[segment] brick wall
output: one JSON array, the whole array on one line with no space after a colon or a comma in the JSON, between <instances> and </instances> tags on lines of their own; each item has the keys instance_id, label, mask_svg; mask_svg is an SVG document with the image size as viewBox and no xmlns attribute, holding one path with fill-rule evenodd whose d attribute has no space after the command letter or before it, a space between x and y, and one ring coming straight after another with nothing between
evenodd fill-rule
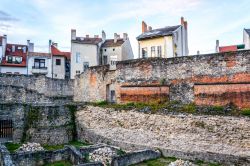
<instances>
[{"instance_id":1,"label":"brick wall","mask_svg":"<svg viewBox=\"0 0 250 166\"><path fill-rule=\"evenodd\" d=\"M106 86L112 83L115 88L116 94L116 102L121 103L139 101L147 102L159 98L182 101L184 103L196 102L197 104L222 105L232 102L241 107L249 107L248 101L249 91L247 88L243 89L235 88L238 85L230 83L245 84L243 85L248 87L250 84L250 51L245 50L243 51L192 56L180 57L166 59L160 58L156 58L140 59L118 62L116 71L103 70L104 66L100 66L91 68L76 79L76 83L74 88L75 92L74 101L95 101L106 100L107 91ZM203 93L202 90L197 90L199 84L213 84L213 89L224 84L227 89L224 93L226 92L230 100L225 100L225 97L219 93L211 96L207 96L206 102L199 97L200 93ZM162 94L160 94L158 89L156 88L162 85L170 88ZM202 87L212 87L209 85L203 85ZM152 88L140 88L144 86L150 87ZM217 93L216 89L213 93ZM76 95L77 93L81 95Z\"/></svg>"}]
</instances>

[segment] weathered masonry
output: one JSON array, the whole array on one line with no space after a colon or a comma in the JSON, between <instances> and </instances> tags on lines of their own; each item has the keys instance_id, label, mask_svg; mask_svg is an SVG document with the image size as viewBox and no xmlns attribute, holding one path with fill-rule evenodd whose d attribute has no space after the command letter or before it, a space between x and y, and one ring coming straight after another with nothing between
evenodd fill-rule
<instances>
[{"instance_id":1,"label":"weathered masonry","mask_svg":"<svg viewBox=\"0 0 250 166\"><path fill-rule=\"evenodd\" d=\"M199 105L225 105L229 103L233 103L239 107L244 108L250 107L250 50L245 50L243 51L191 56L165 59L159 58L154 58L131 60L118 62L116 71L109 71L107 66L101 66L93 67L76 78L74 88L74 101L81 101L94 102L96 101L107 100L119 103L138 102L150 102L170 100L171 101L178 100L187 103L194 102Z\"/></svg>"}]
</instances>

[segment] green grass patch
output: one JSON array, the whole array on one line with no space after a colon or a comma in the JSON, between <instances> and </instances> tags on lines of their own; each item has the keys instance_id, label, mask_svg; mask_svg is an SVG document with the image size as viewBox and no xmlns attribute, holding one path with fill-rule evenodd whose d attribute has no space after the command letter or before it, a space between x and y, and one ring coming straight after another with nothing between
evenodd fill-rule
<instances>
[{"instance_id":1,"label":"green grass patch","mask_svg":"<svg viewBox=\"0 0 250 166\"><path fill-rule=\"evenodd\" d=\"M65 145L71 145L77 148L79 148L83 146L87 146L91 145L90 143L78 141L72 141L67 144L53 145L41 145L43 146L45 150L49 150L51 151L56 150L63 149Z\"/></svg>"},{"instance_id":2,"label":"green grass patch","mask_svg":"<svg viewBox=\"0 0 250 166\"><path fill-rule=\"evenodd\" d=\"M45 166L72 166L72 164L70 162L66 161L60 161L56 162L43 165Z\"/></svg>"},{"instance_id":3,"label":"green grass patch","mask_svg":"<svg viewBox=\"0 0 250 166\"><path fill-rule=\"evenodd\" d=\"M64 145L43 145L43 148L46 150L52 151L55 150L63 149L64 147Z\"/></svg>"},{"instance_id":4,"label":"green grass patch","mask_svg":"<svg viewBox=\"0 0 250 166\"><path fill-rule=\"evenodd\" d=\"M68 144L74 146L77 148L79 148L83 146L87 146L92 145L90 143L86 142L74 141L72 141Z\"/></svg>"},{"instance_id":5,"label":"green grass patch","mask_svg":"<svg viewBox=\"0 0 250 166\"><path fill-rule=\"evenodd\" d=\"M21 144L14 143L8 142L9 143L5 143L5 145L9 152L12 153L16 151L21 145Z\"/></svg>"},{"instance_id":6,"label":"green grass patch","mask_svg":"<svg viewBox=\"0 0 250 166\"><path fill-rule=\"evenodd\" d=\"M250 117L250 108L246 108L246 109L241 110L241 113L242 115Z\"/></svg>"}]
</instances>

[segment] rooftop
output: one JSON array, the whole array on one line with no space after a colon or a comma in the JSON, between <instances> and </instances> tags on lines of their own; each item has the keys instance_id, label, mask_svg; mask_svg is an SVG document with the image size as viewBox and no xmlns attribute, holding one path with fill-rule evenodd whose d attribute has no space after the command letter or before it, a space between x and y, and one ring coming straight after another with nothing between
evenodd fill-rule
<instances>
[{"instance_id":1,"label":"rooftop","mask_svg":"<svg viewBox=\"0 0 250 166\"><path fill-rule=\"evenodd\" d=\"M63 52L58 49L58 48L53 45L51 47L51 52L53 56L63 56L67 58L68 59L70 59L70 54L71 56L70 52Z\"/></svg>"},{"instance_id":2,"label":"rooftop","mask_svg":"<svg viewBox=\"0 0 250 166\"><path fill-rule=\"evenodd\" d=\"M180 26L181 28L181 25L178 25L174 26L169 26L162 28L156 29L143 33L137 37L137 40L142 40L150 38L154 38L159 37L168 36L172 35L174 31L178 29Z\"/></svg>"},{"instance_id":3,"label":"rooftop","mask_svg":"<svg viewBox=\"0 0 250 166\"><path fill-rule=\"evenodd\" d=\"M30 52L29 51L28 56L38 56L45 57L49 57L52 56L48 53L36 52L35 52Z\"/></svg>"},{"instance_id":4,"label":"rooftop","mask_svg":"<svg viewBox=\"0 0 250 166\"><path fill-rule=\"evenodd\" d=\"M248 33L246 34L250 35L250 29L243 29Z\"/></svg>"},{"instance_id":5,"label":"rooftop","mask_svg":"<svg viewBox=\"0 0 250 166\"><path fill-rule=\"evenodd\" d=\"M82 37L76 37L76 40L72 40L73 43L86 44L91 44L96 45L100 43L101 41L102 43L102 39L100 38L88 38L84 37L86 38Z\"/></svg>"},{"instance_id":6,"label":"rooftop","mask_svg":"<svg viewBox=\"0 0 250 166\"><path fill-rule=\"evenodd\" d=\"M102 45L102 47L116 47L121 46L124 42L124 40L122 39L118 39L116 43L115 44L114 39L109 39L105 40L105 41Z\"/></svg>"}]
</instances>

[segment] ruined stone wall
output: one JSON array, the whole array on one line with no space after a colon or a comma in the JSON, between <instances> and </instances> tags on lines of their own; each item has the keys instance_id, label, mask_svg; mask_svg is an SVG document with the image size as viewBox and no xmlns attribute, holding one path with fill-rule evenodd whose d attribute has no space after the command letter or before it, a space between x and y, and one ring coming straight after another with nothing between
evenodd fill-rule
<instances>
[{"instance_id":1,"label":"ruined stone wall","mask_svg":"<svg viewBox=\"0 0 250 166\"><path fill-rule=\"evenodd\" d=\"M67 143L72 140L73 136L74 128L72 120L73 113L69 106L63 105L39 104L33 104L31 105L19 103L0 103L0 120L4 120L8 119L12 120L13 124L13 138L12 138L14 142L28 141L35 142L43 144L62 144Z\"/></svg>"},{"instance_id":2,"label":"ruined stone wall","mask_svg":"<svg viewBox=\"0 0 250 166\"><path fill-rule=\"evenodd\" d=\"M171 58L167 59L159 58L140 59L118 62L116 71L105 71L105 75L102 66L93 68L76 79L77 87L75 83L74 91L82 95L74 95L74 101L95 101L106 100L107 89L106 86L111 83L114 85L116 93L116 100L118 103L137 102L154 102L156 98L182 101L184 103L194 102L199 105L223 105L232 102L239 107L250 107L250 103L248 102L250 93L248 86L250 85L250 51L245 50L243 51L192 56ZM162 95L159 90L159 87L166 88ZM217 87L222 87L219 92ZM212 91L214 95L210 95ZM211 92L208 92L208 87ZM245 87L243 89L241 85ZM133 91L134 95L131 95Z\"/></svg>"},{"instance_id":3,"label":"ruined stone wall","mask_svg":"<svg viewBox=\"0 0 250 166\"><path fill-rule=\"evenodd\" d=\"M0 77L0 101L3 102L9 101L14 102L53 102L55 98L56 99L63 99L72 100L73 94L73 80L61 80L48 78L42 75L40 76L33 76L15 75L11 75L1 74Z\"/></svg>"},{"instance_id":4,"label":"ruined stone wall","mask_svg":"<svg viewBox=\"0 0 250 166\"><path fill-rule=\"evenodd\" d=\"M109 67L110 66L106 65L105 66L91 67L86 71L75 79L74 90L74 101L78 101L79 102L83 101L90 102L101 101L106 100L107 95L106 90L108 85L112 84L112 83L115 79L115 72L113 71L109 71Z\"/></svg>"}]
</instances>

